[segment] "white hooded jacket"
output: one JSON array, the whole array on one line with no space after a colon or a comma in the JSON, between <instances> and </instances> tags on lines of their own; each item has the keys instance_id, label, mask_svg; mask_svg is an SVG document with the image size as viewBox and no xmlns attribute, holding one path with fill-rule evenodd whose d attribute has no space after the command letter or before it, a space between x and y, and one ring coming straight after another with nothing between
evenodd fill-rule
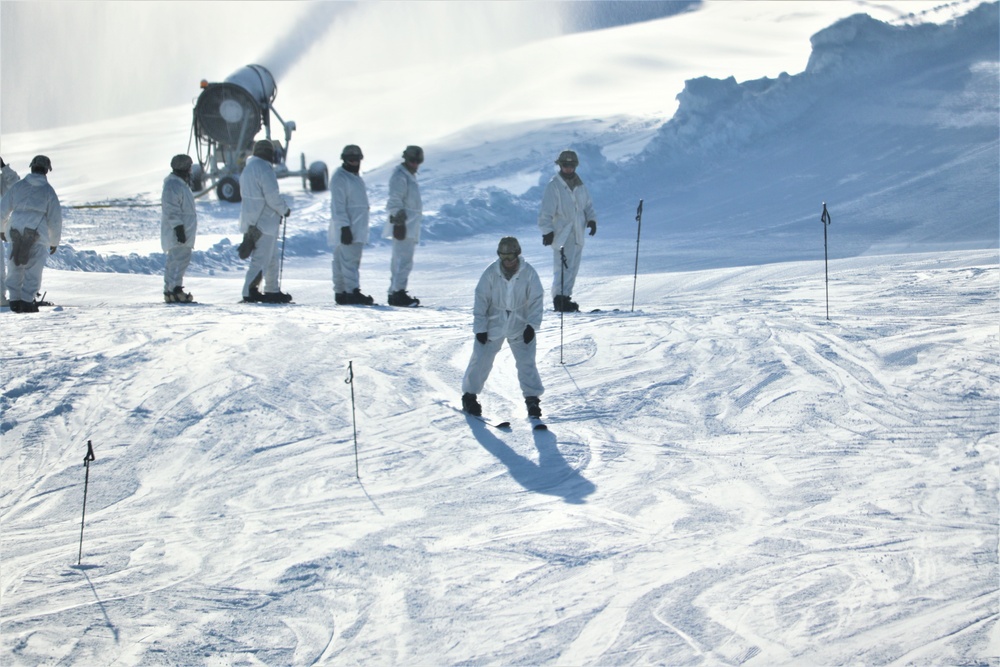
<instances>
[{"instance_id":1,"label":"white hooded jacket","mask_svg":"<svg viewBox=\"0 0 1000 667\"><path fill-rule=\"evenodd\" d=\"M554 231L553 248L566 245L567 240L573 235L578 245L583 245L585 238L586 221L597 220L590 195L585 185L581 184L571 190L561 175L557 173L549 182L543 195L538 220L538 225L543 235Z\"/></svg>"},{"instance_id":2,"label":"white hooded jacket","mask_svg":"<svg viewBox=\"0 0 1000 667\"><path fill-rule=\"evenodd\" d=\"M257 226L263 234L277 236L280 224L280 218L289 212L289 207L281 196L276 175L270 162L252 155L247 161L239 180L242 201L240 217L240 231L246 233L251 226Z\"/></svg>"},{"instance_id":3,"label":"white hooded jacket","mask_svg":"<svg viewBox=\"0 0 1000 667\"><path fill-rule=\"evenodd\" d=\"M529 323L536 331L540 328L544 307L544 291L536 271L519 255L519 269L509 280L504 277L500 261L496 260L484 271L475 289L473 329L475 333L486 332L491 340L521 336Z\"/></svg>"},{"instance_id":4,"label":"white hooded jacket","mask_svg":"<svg viewBox=\"0 0 1000 667\"><path fill-rule=\"evenodd\" d=\"M331 200L331 222L328 233L328 242L332 248L340 243L342 227L350 227L354 243L366 244L369 238L369 215L370 207L365 183L359 175L349 172L341 166L335 172L330 182Z\"/></svg>"},{"instance_id":5,"label":"white hooded jacket","mask_svg":"<svg viewBox=\"0 0 1000 667\"><path fill-rule=\"evenodd\" d=\"M197 221L194 197L188 183L172 172L164 179L161 200L161 246L164 252L182 244L193 249L197 228ZM187 241L183 244L178 242L174 228L179 225L183 225Z\"/></svg>"},{"instance_id":6,"label":"white hooded jacket","mask_svg":"<svg viewBox=\"0 0 1000 667\"><path fill-rule=\"evenodd\" d=\"M419 241L422 216L422 202L418 182L415 176L401 163L396 166L389 179L389 190L386 209L390 217L403 209L406 213L406 239L415 242ZM384 237L393 238L393 224L387 221L384 228Z\"/></svg>"},{"instance_id":7,"label":"white hooded jacket","mask_svg":"<svg viewBox=\"0 0 1000 667\"><path fill-rule=\"evenodd\" d=\"M19 177L16 171L5 163L1 169L0 167L0 196L3 196L11 187L14 183L18 182Z\"/></svg>"},{"instance_id":8,"label":"white hooded jacket","mask_svg":"<svg viewBox=\"0 0 1000 667\"><path fill-rule=\"evenodd\" d=\"M15 183L0 201L0 228L10 240L9 230L14 229L21 231L28 229L37 229L39 236L38 242L45 246L54 247L59 245L62 227L61 208L57 195L43 174L30 173L23 179Z\"/></svg>"}]
</instances>

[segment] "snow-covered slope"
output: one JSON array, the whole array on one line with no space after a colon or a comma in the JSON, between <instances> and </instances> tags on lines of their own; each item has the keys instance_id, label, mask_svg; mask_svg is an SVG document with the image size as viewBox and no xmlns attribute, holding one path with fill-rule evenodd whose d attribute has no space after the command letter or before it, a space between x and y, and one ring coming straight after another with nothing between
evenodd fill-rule
<instances>
[{"instance_id":1,"label":"snow-covered slope","mask_svg":"<svg viewBox=\"0 0 1000 667\"><path fill-rule=\"evenodd\" d=\"M107 121L3 136L3 156L22 172L32 153L47 152L56 164L50 178L66 204L65 244L52 258L43 285L58 306L33 315L0 314L0 664L249 665L612 665L991 664L1000 654L998 591L1000 340L998 333L997 4L969 3L871 5L872 19L852 15L861 3L707 3L679 16L559 37L537 36L482 56L472 50L446 68L391 69L383 52L369 73L324 89L331 54L372 42L393 3L363 3L335 24L340 45L319 44L290 74L279 99L298 105L296 147L331 162L345 142L363 143L375 225L381 222L387 175L402 144L423 143L429 155L420 176L430 214L410 288L426 307L412 310L334 307L325 239L330 198L283 181L292 209L283 279L297 303L284 307L238 305L244 265L233 253L238 205L200 199L197 256L186 283L200 305L161 305L158 190L170 156L185 148L191 108L184 105ZM588 241L576 296L588 313L546 318L538 335L548 433L529 430L509 354L503 351L481 397L488 414L514 423L506 433L466 419L456 408L471 341L471 292L500 235L514 232L546 284L553 256L537 241L536 202L559 148L577 148L600 216L599 234ZM428 102L385 87L402 72L440 83L451 113L418 141L413 130L437 111ZM390 247L374 240L362 262L362 287L384 302ZM508 74L502 99L466 87L482 63ZM544 67L560 67L571 112L536 93L552 81ZM833 215L829 285L825 283L820 210L826 200ZM87 441L95 446L80 548ZM389 124L399 99L422 103L399 124ZM637 280L635 205L645 199Z\"/></svg>"}]
</instances>

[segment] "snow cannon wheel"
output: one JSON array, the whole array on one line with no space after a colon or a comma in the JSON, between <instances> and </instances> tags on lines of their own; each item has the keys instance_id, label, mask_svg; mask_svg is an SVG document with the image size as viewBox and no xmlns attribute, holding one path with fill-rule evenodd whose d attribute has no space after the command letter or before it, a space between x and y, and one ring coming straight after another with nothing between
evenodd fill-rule
<instances>
[{"instance_id":1,"label":"snow cannon wheel","mask_svg":"<svg viewBox=\"0 0 1000 667\"><path fill-rule=\"evenodd\" d=\"M308 171L309 190L313 192L322 192L328 190L329 176L329 172L326 163L321 161L317 161L310 164Z\"/></svg>"},{"instance_id":2,"label":"snow cannon wheel","mask_svg":"<svg viewBox=\"0 0 1000 667\"><path fill-rule=\"evenodd\" d=\"M239 182L237 179L231 176L226 176L219 180L216 186L216 192L219 199L230 202L236 203L241 201L241 196Z\"/></svg>"}]
</instances>

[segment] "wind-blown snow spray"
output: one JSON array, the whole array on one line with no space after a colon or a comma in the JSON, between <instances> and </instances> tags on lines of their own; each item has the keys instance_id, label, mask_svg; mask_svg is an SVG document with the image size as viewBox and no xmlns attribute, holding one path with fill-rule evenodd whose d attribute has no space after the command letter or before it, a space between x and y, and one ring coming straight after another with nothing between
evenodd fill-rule
<instances>
[{"instance_id":1,"label":"wind-blown snow spray","mask_svg":"<svg viewBox=\"0 0 1000 667\"><path fill-rule=\"evenodd\" d=\"M827 227L831 224L832 220L827 210L826 202L823 202L823 208L821 216L821 222L823 223L824 237L825 280L826 302L826 319L830 320L829 309L829 288L828 265L828 252Z\"/></svg>"},{"instance_id":2,"label":"wind-blown snow spray","mask_svg":"<svg viewBox=\"0 0 1000 667\"><path fill-rule=\"evenodd\" d=\"M89 483L89 472L90 462L95 460L95 456L91 441L89 439L87 444L88 450L84 460L84 465L86 470L85 475L85 480L83 500L83 511L81 521L80 542L78 556L78 566L82 563L82 552L84 525L85 521L86 502Z\"/></svg>"}]
</instances>

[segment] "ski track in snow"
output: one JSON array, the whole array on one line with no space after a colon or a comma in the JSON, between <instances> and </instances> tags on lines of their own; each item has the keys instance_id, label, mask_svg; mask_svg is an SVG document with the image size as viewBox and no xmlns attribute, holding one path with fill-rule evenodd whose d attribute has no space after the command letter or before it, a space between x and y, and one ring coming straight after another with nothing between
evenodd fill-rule
<instances>
[{"instance_id":1,"label":"ski track in snow","mask_svg":"<svg viewBox=\"0 0 1000 667\"><path fill-rule=\"evenodd\" d=\"M471 341L468 309L426 307L405 312L302 303L287 309L225 304L238 282L203 277L195 290L209 297L198 307L80 305L18 319L4 356L2 495L5 654L15 664L311 664L317 662L445 664L813 664L959 661L978 654L996 622L997 336L994 301L999 270L979 253L957 253L947 262L914 256L846 263L833 273L834 318L823 319L822 284L811 265L644 276L645 290L666 295L638 310L567 315L561 364L558 317L549 312L539 336L547 433L530 430L506 349L482 397L487 413L513 422L507 433L466 418L454 410ZM94 440L82 566L76 567L86 440ZM347 361L354 367L360 479L356 478ZM54 271L45 280L58 293L81 274ZM613 280L582 294L592 304L617 287Z\"/></svg>"}]
</instances>

